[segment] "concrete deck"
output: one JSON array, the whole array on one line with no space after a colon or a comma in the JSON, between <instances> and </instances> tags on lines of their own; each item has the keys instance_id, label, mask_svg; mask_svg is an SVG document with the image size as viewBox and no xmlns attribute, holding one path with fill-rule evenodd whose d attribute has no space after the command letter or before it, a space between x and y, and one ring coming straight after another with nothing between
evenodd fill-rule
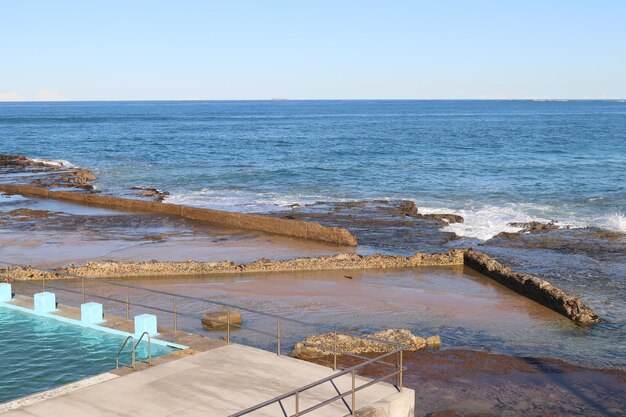
<instances>
[{"instance_id":1,"label":"concrete deck","mask_svg":"<svg viewBox=\"0 0 626 417\"><path fill-rule=\"evenodd\" d=\"M333 369L241 345L231 344L130 374L10 411L4 415L11 417L42 417L134 415L139 417L170 416L226 416L333 374ZM391 384L378 383L356 393L357 409L364 408L385 399L393 398L405 404L402 408L411 410L391 414L400 417L412 416L414 392L406 387L400 395ZM337 394L330 382L301 394L300 400L300 410L310 407ZM349 412L344 403L337 401L307 415L313 416L345 416ZM277 403L250 415L268 417L282 416L283 412ZM344 376L336 380L336 385L343 392L351 388L351 377ZM283 404L288 415L295 413L295 403L293 398ZM367 379L359 378L357 387Z\"/></svg>"}]
</instances>

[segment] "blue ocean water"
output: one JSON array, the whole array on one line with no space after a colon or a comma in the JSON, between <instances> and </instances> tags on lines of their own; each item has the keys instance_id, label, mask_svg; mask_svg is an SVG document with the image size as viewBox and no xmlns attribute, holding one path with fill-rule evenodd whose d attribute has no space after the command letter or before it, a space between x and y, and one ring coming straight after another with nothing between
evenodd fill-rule
<instances>
[{"instance_id":1,"label":"blue ocean water","mask_svg":"<svg viewBox=\"0 0 626 417\"><path fill-rule=\"evenodd\" d=\"M505 229L510 221L555 220L576 226L593 225L626 232L626 103L622 101L209 101L187 102L0 103L0 152L69 161L73 164L96 169L98 187L112 193L140 184L171 191L168 201L241 211L269 211L291 204L324 200L354 200L388 198L414 199L422 212L454 212L464 215L466 223L449 226L456 234L485 240Z\"/></svg>"}]
</instances>

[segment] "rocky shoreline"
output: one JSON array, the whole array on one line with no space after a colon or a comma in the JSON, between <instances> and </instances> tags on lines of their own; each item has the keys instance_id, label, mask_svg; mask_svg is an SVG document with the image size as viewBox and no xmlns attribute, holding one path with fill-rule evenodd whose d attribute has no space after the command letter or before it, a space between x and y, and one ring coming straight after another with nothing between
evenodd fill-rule
<instances>
[{"instance_id":1,"label":"rocky shoreline","mask_svg":"<svg viewBox=\"0 0 626 417\"><path fill-rule=\"evenodd\" d=\"M76 203L131 211L156 213L236 227L347 245L370 244L387 249L389 253L406 253L408 248L422 247L426 253L417 253L411 256L343 254L329 257L299 258L286 261L271 261L263 258L249 263L219 262L117 262L109 261L88 263L83 266L73 266L45 272L27 268L13 269L14 277L20 279L61 278L66 274L103 278L108 277L173 276L291 271L411 268L422 266L441 266L464 265L472 268L516 292L556 311L580 325L594 324L600 320L597 314L581 301L538 277L515 272L483 253L461 249L453 249L445 253L438 253L441 247L460 238L453 233L440 231L442 226L465 221L462 217L454 214L421 214L414 202L406 200L378 200L343 202L319 202L302 206L295 204L286 215L284 211L263 215L254 215L226 212L162 203L168 193L152 187L132 187L138 197L153 198L156 202L98 195L91 183L96 179L93 172L56 161L36 160L20 155L0 155L0 173L32 173L45 175L26 176L16 182L20 185L0 184L0 190L10 194L20 194L59 199ZM538 245L565 247L561 234L553 238L554 233L564 229L568 234L582 233L575 229L563 228L555 221L547 223L531 222L509 224L521 230L514 233L502 233L484 245L503 242L509 245ZM16 209L6 213L0 223L40 218L52 217L58 214L38 210ZM621 244L623 236L607 235L610 254ZM53 191L60 188L74 188L80 192ZM592 232L593 236L600 235L602 231ZM555 238L560 238L554 245L550 245Z\"/></svg>"}]
</instances>

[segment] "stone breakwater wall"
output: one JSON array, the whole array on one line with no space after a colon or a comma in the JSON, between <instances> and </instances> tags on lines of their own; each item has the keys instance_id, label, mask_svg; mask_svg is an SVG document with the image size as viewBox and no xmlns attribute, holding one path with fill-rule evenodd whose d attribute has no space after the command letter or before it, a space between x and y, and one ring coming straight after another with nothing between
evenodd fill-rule
<instances>
[{"instance_id":1,"label":"stone breakwater wall","mask_svg":"<svg viewBox=\"0 0 626 417\"><path fill-rule=\"evenodd\" d=\"M176 262L165 261L131 262L106 261L90 262L82 266L70 266L47 271L25 267L11 267L6 271L0 268L0 278L8 274L7 278L22 280L59 279L69 278L68 274L93 278L113 278L163 276L185 276L218 274L305 271L343 270L408 268L422 266L442 266L463 265L463 250L453 250L447 253L437 254L416 254L410 257L378 255L366 256L355 254L342 254L338 255L312 258L300 258L283 261L274 261L263 259L248 263L240 264L228 261L216 262L198 262L194 261Z\"/></svg>"},{"instance_id":2,"label":"stone breakwater wall","mask_svg":"<svg viewBox=\"0 0 626 417\"><path fill-rule=\"evenodd\" d=\"M214 224L243 229L327 242L341 245L356 246L358 241L347 229L335 227L328 227L312 222L277 218L266 216L231 212L164 203L146 201L84 193L60 191L51 191L41 187L6 185L0 183L0 191L10 194L18 194L69 201L74 203L139 212L173 215Z\"/></svg>"},{"instance_id":3,"label":"stone breakwater wall","mask_svg":"<svg viewBox=\"0 0 626 417\"><path fill-rule=\"evenodd\" d=\"M601 320L596 313L579 299L554 286L542 279L528 274L518 273L503 265L483 253L469 249L464 252L464 260L465 264L514 291L535 301L567 317L579 325L589 325L597 323Z\"/></svg>"}]
</instances>

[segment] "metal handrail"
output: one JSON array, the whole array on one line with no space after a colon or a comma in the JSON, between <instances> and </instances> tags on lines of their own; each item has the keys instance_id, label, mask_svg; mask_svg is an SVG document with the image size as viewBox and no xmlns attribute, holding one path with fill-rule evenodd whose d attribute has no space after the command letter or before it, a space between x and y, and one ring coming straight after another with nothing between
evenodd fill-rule
<instances>
[{"instance_id":1,"label":"metal handrail","mask_svg":"<svg viewBox=\"0 0 626 417\"><path fill-rule=\"evenodd\" d=\"M250 413L293 396L298 396L303 392L345 375L351 374L353 379L353 388L345 393L341 393L336 396L317 405L302 411L297 410L296 415L301 415L315 410L325 405L352 394L382 380L390 378L401 374L406 368L402 367L401 362L398 369L391 373L372 380L357 388L354 385L357 370L371 364L374 364L381 359L396 354L401 354L403 349L402 348L389 352L385 353L360 364L351 367L327 377L298 388L286 393L231 415L228 417L239 417ZM400 392L402 389L402 385L396 387ZM354 402L351 413L354 415Z\"/></svg>"},{"instance_id":2,"label":"metal handrail","mask_svg":"<svg viewBox=\"0 0 626 417\"><path fill-rule=\"evenodd\" d=\"M142 340L144 336L147 336L148 348L148 360L140 360L140 362L146 363L150 366L152 366L152 362L151 343L151 337L149 333L147 332L143 332L140 337L134 345L133 347L135 362L136 360L136 350Z\"/></svg>"},{"instance_id":3,"label":"metal handrail","mask_svg":"<svg viewBox=\"0 0 626 417\"><path fill-rule=\"evenodd\" d=\"M137 341L135 342L132 335L127 336L124 341L122 345L118 351L116 355L116 369L120 369L119 368L120 363L125 366L132 368L134 370L136 370L137 355L136 351L141 341L143 340L144 336L147 336L148 350L148 356L147 360L139 360L139 362L147 363L150 366L152 366L151 337L148 332L143 332ZM130 339L131 343L131 362L132 363L128 364L120 362L119 358L127 344Z\"/></svg>"},{"instance_id":4,"label":"metal handrail","mask_svg":"<svg viewBox=\"0 0 626 417\"><path fill-rule=\"evenodd\" d=\"M119 369L120 362L119 358L122 352L126 346L129 340L131 340L131 345L135 344L132 342L133 338L133 337L129 335L125 339L122 345L118 351L116 355L116 369ZM134 367L134 346L131 351L132 357L132 363L130 364L126 364L122 363L122 365L132 367Z\"/></svg>"}]
</instances>

